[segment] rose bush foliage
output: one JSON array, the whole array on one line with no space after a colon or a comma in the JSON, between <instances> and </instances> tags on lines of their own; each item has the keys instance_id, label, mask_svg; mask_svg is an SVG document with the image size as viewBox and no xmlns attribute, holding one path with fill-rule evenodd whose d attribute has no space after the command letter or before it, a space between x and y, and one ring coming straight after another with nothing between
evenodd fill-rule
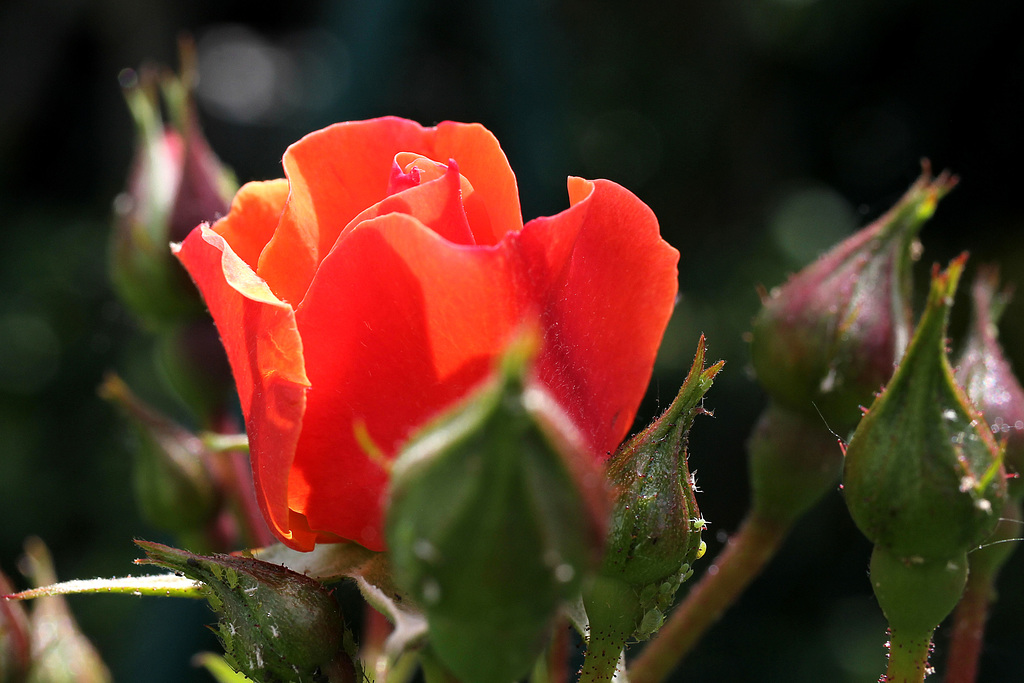
<instances>
[{"instance_id":1,"label":"rose bush foliage","mask_svg":"<svg viewBox=\"0 0 1024 683\"><path fill-rule=\"evenodd\" d=\"M350 539L374 550L383 550L382 517L388 482L388 462L420 425L457 401L487 378L506 345L526 328L536 330L541 340L533 372L573 421L596 460L604 460L626 435L648 382L654 358L676 297L678 252L661 239L655 215L637 197L611 181L568 178L570 209L523 224L515 177L494 136L480 125L445 122L431 129L398 117L332 125L293 144L283 156L285 179L248 183L239 190L227 215L211 225L199 225L174 250L202 292L228 352L245 417L258 499L271 529L287 546L308 551L316 543Z\"/></svg>"}]
</instances>

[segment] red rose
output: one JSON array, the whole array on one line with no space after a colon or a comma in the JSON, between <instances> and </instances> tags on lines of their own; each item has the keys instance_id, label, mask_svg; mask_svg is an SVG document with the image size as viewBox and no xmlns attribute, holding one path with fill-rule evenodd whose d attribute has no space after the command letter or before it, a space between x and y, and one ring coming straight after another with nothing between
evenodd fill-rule
<instances>
[{"instance_id":1,"label":"red rose","mask_svg":"<svg viewBox=\"0 0 1024 683\"><path fill-rule=\"evenodd\" d=\"M258 498L271 528L289 547L306 550L316 543L351 539L371 549L382 550L382 510L389 476L380 461L360 447L355 431L364 429L386 456L392 458L415 429L489 377L498 355L525 325L535 324L543 333L534 372L561 405L600 460L617 447L631 425L676 297L678 252L660 239L656 217L637 197L611 181L569 178L570 209L523 225L515 178L495 138L481 125L446 122L430 129L397 117L334 125L307 136L287 149L283 161L287 179L249 183L240 189L226 218L195 229L175 251L197 283L216 322L233 369L247 426Z\"/></svg>"}]
</instances>

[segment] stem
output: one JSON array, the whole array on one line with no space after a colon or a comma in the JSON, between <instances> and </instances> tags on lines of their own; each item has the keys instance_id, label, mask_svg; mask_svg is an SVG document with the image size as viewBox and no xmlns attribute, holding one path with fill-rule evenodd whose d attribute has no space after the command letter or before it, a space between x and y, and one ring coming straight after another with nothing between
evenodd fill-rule
<instances>
[{"instance_id":1,"label":"stem","mask_svg":"<svg viewBox=\"0 0 1024 683\"><path fill-rule=\"evenodd\" d=\"M692 648L706 631L739 596L777 550L790 525L766 519L754 511L745 519L737 533L730 538L725 548L670 617L657 635L633 663L628 675L631 683L656 683L664 679Z\"/></svg>"},{"instance_id":2,"label":"stem","mask_svg":"<svg viewBox=\"0 0 1024 683\"><path fill-rule=\"evenodd\" d=\"M970 573L964 594L955 612L954 625L946 667L946 683L972 683L976 681L981 648L989 607L994 597L993 576Z\"/></svg>"},{"instance_id":3,"label":"stem","mask_svg":"<svg viewBox=\"0 0 1024 683\"><path fill-rule=\"evenodd\" d=\"M969 573L964 593L955 612L953 630L947 662L947 683L973 683L977 679L981 648L989 609L998 596L995 585L998 574L1019 543L1019 528L1022 515L1020 501L1009 499L1004 506L999 524L984 546L969 554Z\"/></svg>"},{"instance_id":4,"label":"stem","mask_svg":"<svg viewBox=\"0 0 1024 683\"><path fill-rule=\"evenodd\" d=\"M928 665L928 659L931 649L931 636L933 632L909 636L899 631L890 629L889 661L886 673L882 680L886 683L923 683L925 678L931 671Z\"/></svg>"}]
</instances>

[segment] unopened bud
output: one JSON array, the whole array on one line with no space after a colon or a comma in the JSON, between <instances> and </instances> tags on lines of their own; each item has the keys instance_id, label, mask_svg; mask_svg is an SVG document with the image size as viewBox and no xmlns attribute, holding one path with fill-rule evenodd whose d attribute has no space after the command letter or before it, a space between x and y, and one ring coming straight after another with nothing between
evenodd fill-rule
<instances>
[{"instance_id":1,"label":"unopened bud","mask_svg":"<svg viewBox=\"0 0 1024 683\"><path fill-rule=\"evenodd\" d=\"M156 329L201 315L202 307L186 274L169 252L169 242L181 239L200 222L214 220L226 213L236 185L232 175L216 158L202 134L191 95L191 85L196 76L187 44L183 46L183 73L180 77L146 68L139 73L126 69L120 76L126 100L137 129L136 152L125 191L114 202L115 220L111 246L111 276L119 297L148 327ZM161 92L171 119L170 124L165 124L161 111Z\"/></svg>"},{"instance_id":2,"label":"unopened bud","mask_svg":"<svg viewBox=\"0 0 1024 683\"><path fill-rule=\"evenodd\" d=\"M990 535L998 519L1007 487L999 449L987 426L955 381L946 354L946 328L948 312L967 255L954 260L944 274L934 270L929 298L916 332L897 371L861 421L847 448L844 475L844 494L853 519L866 536L892 556L913 562L955 560Z\"/></svg>"},{"instance_id":3,"label":"unopened bud","mask_svg":"<svg viewBox=\"0 0 1024 683\"><path fill-rule=\"evenodd\" d=\"M753 324L751 344L752 361L759 382L775 401L791 410L816 418L818 410L834 428L843 431L853 428L859 417L858 406L869 402L873 393L890 378L895 363L901 356L909 339L912 248L917 232L934 211L937 201L952 188L956 180L945 173L933 179L926 164L921 177L889 212L838 245L769 294Z\"/></svg>"},{"instance_id":4,"label":"unopened bud","mask_svg":"<svg viewBox=\"0 0 1024 683\"><path fill-rule=\"evenodd\" d=\"M548 394L527 380L527 357L514 347L497 376L460 405L422 430L398 457L393 466L386 526L395 583L414 597L428 618L431 647L441 661L461 680L474 683L504 683L524 677L541 652L558 605L577 594L582 576L597 558L607 508L600 505L603 484L595 461L590 472L574 427Z\"/></svg>"},{"instance_id":5,"label":"unopened bud","mask_svg":"<svg viewBox=\"0 0 1024 683\"><path fill-rule=\"evenodd\" d=\"M697 415L704 414L703 398L725 361L705 368L705 341L702 335L690 372L673 402L658 419L624 445L608 464L608 479L616 495L603 562L597 577L584 586L583 596L589 622L589 645L583 671L589 680L605 680L613 673L625 643L631 639L645 640L659 629L681 583L692 575L694 562L704 554L705 545L700 536L705 524L696 502L694 481L688 466L687 436Z\"/></svg>"},{"instance_id":6,"label":"unopened bud","mask_svg":"<svg viewBox=\"0 0 1024 683\"><path fill-rule=\"evenodd\" d=\"M1007 472L1017 476L1008 480L1009 494L1019 501L1024 495L1024 479L1019 478L1024 472L1024 390L1009 363L998 340L997 322L1009 298L1009 291L998 292L998 272L994 267L980 270L972 289L973 319L968 337L956 371L956 378L978 410L982 413L991 430L1003 448Z\"/></svg>"},{"instance_id":7,"label":"unopened bud","mask_svg":"<svg viewBox=\"0 0 1024 683\"><path fill-rule=\"evenodd\" d=\"M175 422L160 414L136 397L122 380L114 375L109 375L100 388L101 396L117 405L134 429L138 440L133 452L135 456L134 480L137 503L144 517L156 527L176 533L189 535L200 531L212 518L218 508L218 493L205 459L209 454L199 438Z\"/></svg>"},{"instance_id":8,"label":"unopened bud","mask_svg":"<svg viewBox=\"0 0 1024 683\"><path fill-rule=\"evenodd\" d=\"M344 652L345 628L336 603L328 590L313 579L280 566L251 558L217 554L202 556L150 542L136 541L149 557L137 563L158 565L203 583L205 596L220 619L218 634L225 648L226 660L238 671L260 683L310 683L323 680L323 671L334 666L335 659L348 657Z\"/></svg>"}]
</instances>

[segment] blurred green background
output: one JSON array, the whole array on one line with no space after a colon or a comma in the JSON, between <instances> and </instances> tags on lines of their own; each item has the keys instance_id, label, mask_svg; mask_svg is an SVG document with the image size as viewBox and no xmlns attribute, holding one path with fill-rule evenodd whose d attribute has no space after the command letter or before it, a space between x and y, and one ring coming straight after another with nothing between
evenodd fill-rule
<instances>
[{"instance_id":1,"label":"blurred green background","mask_svg":"<svg viewBox=\"0 0 1024 683\"><path fill-rule=\"evenodd\" d=\"M1019 195L1020 122L1024 119L1024 4L1017 1L833 0L563 1L539 0L294 2L287 5L189 0L5 0L0 5L0 539L0 566L13 577L24 537L38 534L51 546L62 578L121 575L132 571L132 536L161 540L134 512L126 438L95 390L105 370L118 369L149 399L160 397L146 341L109 291L105 263L112 199L124 187L134 134L116 79L120 69L150 62L176 65L176 37L185 30L197 39L200 63L199 108L211 145L242 181L279 176L283 148L306 132L338 120L397 113L430 124L446 119L483 122L500 139L518 177L525 218L560 212L566 205L565 176L608 177L629 187L655 210L666 238L681 250L681 297L639 423L674 396L702 331L709 338L709 356L729 361L706 401L716 417L699 421L691 443L711 558L740 521L748 501L743 443L764 400L749 375L743 334L758 304L755 287L776 285L836 240L883 212L917 176L921 156L963 178L924 231L919 285L931 263L970 249L972 265L996 260L1010 282L1024 275L1024 211ZM781 554L678 672L679 681L873 681L884 668L884 627L866 578L869 547L849 520L837 490L797 527ZM122 597L79 597L71 604L120 681L209 681L187 663L193 652L215 647L204 605ZM982 681L1023 680L1024 561L1018 556L1005 570L982 662ZM1022 302L1017 300L1004 317L1002 337L1009 356L1024 368ZM963 327L965 296L960 295L952 333ZM935 661L941 665L946 640L939 635Z\"/></svg>"}]
</instances>

